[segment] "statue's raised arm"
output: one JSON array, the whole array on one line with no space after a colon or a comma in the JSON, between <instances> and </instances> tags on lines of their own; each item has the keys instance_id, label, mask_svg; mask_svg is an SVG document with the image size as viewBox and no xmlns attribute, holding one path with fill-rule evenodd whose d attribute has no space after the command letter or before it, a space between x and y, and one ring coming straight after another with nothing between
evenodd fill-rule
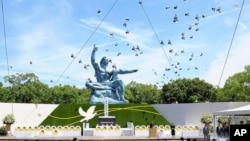
<instances>
[{"instance_id":1,"label":"statue's raised arm","mask_svg":"<svg viewBox=\"0 0 250 141\"><path fill-rule=\"evenodd\" d=\"M93 67L95 70L96 71L100 70L99 69L99 67L98 63L95 62L95 54L98 49L94 44L91 56L91 63Z\"/></svg>"}]
</instances>

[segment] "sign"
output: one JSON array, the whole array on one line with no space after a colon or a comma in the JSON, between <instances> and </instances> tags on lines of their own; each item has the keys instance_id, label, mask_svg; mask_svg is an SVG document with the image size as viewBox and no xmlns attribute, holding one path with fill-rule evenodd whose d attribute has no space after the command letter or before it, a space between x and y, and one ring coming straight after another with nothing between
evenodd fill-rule
<instances>
[{"instance_id":1,"label":"sign","mask_svg":"<svg viewBox=\"0 0 250 141\"><path fill-rule=\"evenodd\" d=\"M250 125L230 125L230 141L245 141L249 140L250 136Z\"/></svg>"},{"instance_id":2,"label":"sign","mask_svg":"<svg viewBox=\"0 0 250 141\"><path fill-rule=\"evenodd\" d=\"M110 124L115 125L116 125L116 120L115 116L107 116L109 117L105 116L99 116L98 120L98 124L101 125L112 125Z\"/></svg>"}]
</instances>

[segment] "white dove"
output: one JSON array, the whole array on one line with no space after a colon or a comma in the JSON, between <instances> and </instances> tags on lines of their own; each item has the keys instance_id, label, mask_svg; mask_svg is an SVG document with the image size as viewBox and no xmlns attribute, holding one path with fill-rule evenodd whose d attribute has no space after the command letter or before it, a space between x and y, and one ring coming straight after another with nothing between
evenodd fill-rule
<instances>
[{"instance_id":1,"label":"white dove","mask_svg":"<svg viewBox=\"0 0 250 141\"><path fill-rule=\"evenodd\" d=\"M83 110L80 106L78 110L78 111L80 115L84 117L84 118L79 121L81 122L85 121L89 122L87 121L93 118L94 118L97 113L94 113L95 107L97 106L92 106L86 111L88 112L83 111Z\"/></svg>"}]
</instances>

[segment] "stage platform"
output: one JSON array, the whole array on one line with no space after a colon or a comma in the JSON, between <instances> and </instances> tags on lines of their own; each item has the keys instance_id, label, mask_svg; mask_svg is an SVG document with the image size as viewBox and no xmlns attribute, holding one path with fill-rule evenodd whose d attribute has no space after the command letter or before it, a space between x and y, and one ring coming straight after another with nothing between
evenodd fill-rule
<instances>
[{"instance_id":1,"label":"stage platform","mask_svg":"<svg viewBox=\"0 0 250 141\"><path fill-rule=\"evenodd\" d=\"M70 137L48 137L44 138L40 137L28 138L17 138L13 136L0 136L0 140L3 141L46 141L73 141L75 137L77 140L75 141L124 141L131 140L136 141L134 140L152 141L156 140L161 141L165 141L169 140L174 141L181 141L181 137L177 137L159 138L139 137L133 136L121 136L111 137L103 136L105 137L99 136L88 136ZM203 141L203 136L199 136L201 137L192 137L184 138L184 140L187 140L188 138L192 141L196 140L197 141Z\"/></svg>"}]
</instances>

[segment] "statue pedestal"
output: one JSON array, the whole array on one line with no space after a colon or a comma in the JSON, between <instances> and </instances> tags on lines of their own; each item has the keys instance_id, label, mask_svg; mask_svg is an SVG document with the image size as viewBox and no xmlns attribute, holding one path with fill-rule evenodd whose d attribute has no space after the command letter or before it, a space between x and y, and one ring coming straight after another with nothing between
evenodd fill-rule
<instances>
[{"instance_id":1,"label":"statue pedestal","mask_svg":"<svg viewBox=\"0 0 250 141\"><path fill-rule=\"evenodd\" d=\"M114 116L99 116L98 120L98 124L101 125L114 125L112 126L116 125L116 117Z\"/></svg>"}]
</instances>

